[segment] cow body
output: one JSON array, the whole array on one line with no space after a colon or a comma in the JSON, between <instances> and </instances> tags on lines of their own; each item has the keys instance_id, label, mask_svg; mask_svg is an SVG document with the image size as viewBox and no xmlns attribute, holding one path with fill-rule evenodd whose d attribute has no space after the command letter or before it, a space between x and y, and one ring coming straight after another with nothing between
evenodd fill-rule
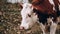
<instances>
[{"instance_id":1,"label":"cow body","mask_svg":"<svg viewBox=\"0 0 60 34\"><path fill-rule=\"evenodd\" d=\"M43 20L45 20L45 23L47 20L46 20L50 16L55 18L58 16L56 15L56 11L53 10L53 5L51 5L48 0L44 0L39 2L37 0L36 1L35 0L33 0L32 4L33 4L33 6L35 9L36 12L39 12L37 13L39 15L40 21L42 21L44 23L44 21ZM38 4L38 3L40 3ZM37 2L36 1L37 1ZM41 3L40 2L41 2ZM42 16L42 17L41 17ZM41 18L40 17L41 17ZM42 19L41 19L42 18Z\"/></svg>"},{"instance_id":2,"label":"cow body","mask_svg":"<svg viewBox=\"0 0 60 34\"><path fill-rule=\"evenodd\" d=\"M51 26L50 30L50 34L55 34L56 29L57 25L56 22L57 24L57 17L60 16L60 13L59 4L60 6L59 2L60 4L59 0L40 0L42 1L38 0L33 0L32 3L34 8L37 13L38 11L37 15L38 13L39 21L44 24L47 23L47 18L51 17L55 18L52 20L54 21L50 20L52 21L49 21L53 23L51 25L50 28ZM55 22L54 24L53 21ZM53 27L54 25L54 29ZM41 2L41 3L40 4L40 2ZM54 31L54 32L53 33L53 31Z\"/></svg>"},{"instance_id":3,"label":"cow body","mask_svg":"<svg viewBox=\"0 0 60 34\"><path fill-rule=\"evenodd\" d=\"M50 0L34 0L32 1L32 4L29 3L25 3L23 4L23 8L21 12L21 16L22 16L22 22L20 26L20 29L28 29L31 28L37 22L37 23L40 23L41 26L40 26L43 32L43 34L45 34L45 26L43 24L47 23L48 20L47 20L47 18L51 18L49 20L51 22L51 26L50 26L51 28L50 28L50 34L55 34L56 28L57 27L57 24L56 23L57 23L57 18L60 14L57 14L60 13L60 12L59 12L60 10L59 10L59 2L56 2L55 1L54 2L52 1L52 4ZM54 27L53 29L52 27ZM58 5L56 6L56 5ZM52 18L52 17L54 17ZM56 0L57 1L57 0ZM56 8L57 7L57 8ZM56 27L55 27L56 26Z\"/></svg>"},{"instance_id":4,"label":"cow body","mask_svg":"<svg viewBox=\"0 0 60 34\"><path fill-rule=\"evenodd\" d=\"M59 8L59 6L60 5L59 2L58 2L59 0L42 0L41 2L40 0L34 0L32 1L33 7L41 12L40 12L45 13L47 12L49 14L55 13L56 11L58 12L60 10ZM55 10L53 11L53 10ZM58 10L58 11L57 11Z\"/></svg>"}]
</instances>

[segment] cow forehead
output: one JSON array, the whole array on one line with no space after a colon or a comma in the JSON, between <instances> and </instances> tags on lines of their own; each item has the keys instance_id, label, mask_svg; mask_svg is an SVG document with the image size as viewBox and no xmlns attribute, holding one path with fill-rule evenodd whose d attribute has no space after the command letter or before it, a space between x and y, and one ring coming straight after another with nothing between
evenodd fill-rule
<instances>
[{"instance_id":1,"label":"cow forehead","mask_svg":"<svg viewBox=\"0 0 60 34\"><path fill-rule=\"evenodd\" d=\"M30 3L24 3L23 5L23 9L21 11L22 18L23 16L24 18L27 17L28 13L29 14L31 15L33 12L33 6L32 8Z\"/></svg>"},{"instance_id":2,"label":"cow forehead","mask_svg":"<svg viewBox=\"0 0 60 34\"><path fill-rule=\"evenodd\" d=\"M32 4L28 3L24 3L23 5L23 9L21 9L25 11L24 12L28 11L26 12L31 12L31 10L33 10Z\"/></svg>"},{"instance_id":3,"label":"cow forehead","mask_svg":"<svg viewBox=\"0 0 60 34\"><path fill-rule=\"evenodd\" d=\"M24 3L23 6L24 7L32 6L32 4L28 3Z\"/></svg>"}]
</instances>

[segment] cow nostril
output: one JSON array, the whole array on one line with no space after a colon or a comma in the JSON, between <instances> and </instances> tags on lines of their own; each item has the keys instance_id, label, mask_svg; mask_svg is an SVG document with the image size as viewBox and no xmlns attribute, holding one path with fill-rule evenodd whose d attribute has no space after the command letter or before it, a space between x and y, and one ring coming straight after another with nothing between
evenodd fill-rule
<instances>
[{"instance_id":1,"label":"cow nostril","mask_svg":"<svg viewBox=\"0 0 60 34\"><path fill-rule=\"evenodd\" d=\"M25 28L21 26L20 25L20 29L23 30Z\"/></svg>"}]
</instances>

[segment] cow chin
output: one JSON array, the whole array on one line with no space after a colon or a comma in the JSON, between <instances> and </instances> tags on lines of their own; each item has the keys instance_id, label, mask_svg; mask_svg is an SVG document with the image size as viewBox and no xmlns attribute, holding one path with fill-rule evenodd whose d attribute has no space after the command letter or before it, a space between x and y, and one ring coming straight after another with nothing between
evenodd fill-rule
<instances>
[{"instance_id":1,"label":"cow chin","mask_svg":"<svg viewBox=\"0 0 60 34\"><path fill-rule=\"evenodd\" d=\"M32 23L27 23L23 22L25 23L20 25L20 26L24 27L24 30L28 30L28 29L32 28L33 24L34 23L30 24Z\"/></svg>"},{"instance_id":2,"label":"cow chin","mask_svg":"<svg viewBox=\"0 0 60 34\"><path fill-rule=\"evenodd\" d=\"M22 24L21 23L20 28L21 26L25 28L22 30L28 30L29 29L29 25L27 24L24 25Z\"/></svg>"}]
</instances>

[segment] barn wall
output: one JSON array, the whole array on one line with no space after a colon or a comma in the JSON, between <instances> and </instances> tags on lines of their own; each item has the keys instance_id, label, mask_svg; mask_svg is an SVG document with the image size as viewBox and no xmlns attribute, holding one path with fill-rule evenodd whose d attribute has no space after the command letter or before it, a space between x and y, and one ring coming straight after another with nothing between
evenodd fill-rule
<instances>
[{"instance_id":1,"label":"barn wall","mask_svg":"<svg viewBox=\"0 0 60 34\"><path fill-rule=\"evenodd\" d=\"M23 3L30 2L28 0L7 0L8 3Z\"/></svg>"}]
</instances>

